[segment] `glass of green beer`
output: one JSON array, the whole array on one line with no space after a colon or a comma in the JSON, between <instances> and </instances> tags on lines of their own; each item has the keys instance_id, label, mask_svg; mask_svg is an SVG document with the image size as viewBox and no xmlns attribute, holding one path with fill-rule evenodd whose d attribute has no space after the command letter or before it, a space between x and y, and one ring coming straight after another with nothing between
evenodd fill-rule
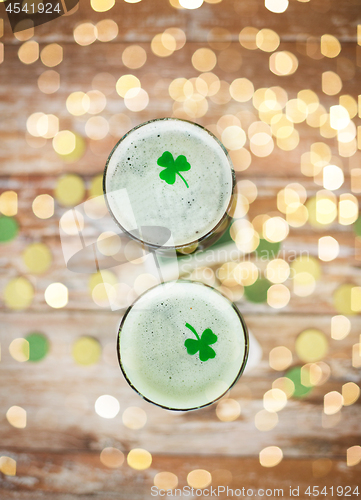
<instances>
[{"instance_id":1,"label":"glass of green beer","mask_svg":"<svg viewBox=\"0 0 361 500\"><path fill-rule=\"evenodd\" d=\"M127 310L120 324L117 349L120 366L123 373L130 386L146 400L165 409L183 411L198 409L211 404L223 396L238 380L246 365L249 349L248 330L238 308L218 291L202 283L179 280L157 285L144 293Z\"/></svg>"},{"instance_id":2,"label":"glass of green beer","mask_svg":"<svg viewBox=\"0 0 361 500\"><path fill-rule=\"evenodd\" d=\"M107 161L104 173L103 184L104 192L109 211L120 228L130 236L151 248L170 247L179 250L193 248L203 249L215 242L227 228L231 220L230 213L233 203L233 193L235 185L235 175L228 152L217 138L202 126L183 120L171 118L151 120L130 130L114 147ZM150 228L165 227L172 236L172 242L164 243L164 237L157 231Z\"/></svg>"}]
</instances>

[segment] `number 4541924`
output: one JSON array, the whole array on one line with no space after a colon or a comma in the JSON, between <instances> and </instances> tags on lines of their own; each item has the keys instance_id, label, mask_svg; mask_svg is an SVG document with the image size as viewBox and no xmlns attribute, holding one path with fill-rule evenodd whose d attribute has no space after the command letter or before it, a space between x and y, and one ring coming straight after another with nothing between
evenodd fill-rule
<instances>
[{"instance_id":1,"label":"number 4541924","mask_svg":"<svg viewBox=\"0 0 361 500\"><path fill-rule=\"evenodd\" d=\"M322 495L329 496L337 496L350 497L354 495L359 496L358 486L354 487L348 486L341 486L333 487L335 486L328 487L324 487L320 491L318 486L312 486L314 487L309 486L305 491L305 495L314 496Z\"/></svg>"},{"instance_id":2,"label":"number 4541924","mask_svg":"<svg viewBox=\"0 0 361 500\"><path fill-rule=\"evenodd\" d=\"M54 6L50 3L42 4L44 3L40 3L34 4L36 3L29 4L26 2L21 9L21 3L16 3L7 5L6 11L10 13L16 13L25 12L30 14L39 13L50 13L54 12L61 13L60 5L59 3Z\"/></svg>"}]
</instances>

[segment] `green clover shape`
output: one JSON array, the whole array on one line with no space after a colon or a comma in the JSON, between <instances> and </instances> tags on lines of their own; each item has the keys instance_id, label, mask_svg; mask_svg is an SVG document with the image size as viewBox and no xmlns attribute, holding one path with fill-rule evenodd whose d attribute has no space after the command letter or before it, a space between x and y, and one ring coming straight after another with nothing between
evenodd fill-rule
<instances>
[{"instance_id":1,"label":"green clover shape","mask_svg":"<svg viewBox=\"0 0 361 500\"><path fill-rule=\"evenodd\" d=\"M169 151L165 151L159 159L158 157L157 164L165 169L159 173L159 177L170 185L175 183L177 174L183 180L187 188L189 188L188 183L180 173L182 171L187 171L191 169L191 165L187 161L186 157L183 155L179 155L174 162L173 155Z\"/></svg>"},{"instance_id":2,"label":"green clover shape","mask_svg":"<svg viewBox=\"0 0 361 500\"><path fill-rule=\"evenodd\" d=\"M199 336L194 328L188 323L184 325L193 332L192 333L196 336L197 340L193 339L187 339L184 344L187 349L187 353L191 355L196 354L199 350L199 359L202 361L207 361L208 359L215 358L216 352L209 345L217 342L217 335L214 334L210 328L205 329L200 338Z\"/></svg>"}]
</instances>

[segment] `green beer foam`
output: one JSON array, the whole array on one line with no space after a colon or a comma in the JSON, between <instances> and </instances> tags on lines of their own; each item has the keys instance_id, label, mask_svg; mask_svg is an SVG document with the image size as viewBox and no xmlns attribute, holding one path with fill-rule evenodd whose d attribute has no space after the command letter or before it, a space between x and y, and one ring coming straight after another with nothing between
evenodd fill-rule
<instances>
[{"instance_id":1,"label":"green beer foam","mask_svg":"<svg viewBox=\"0 0 361 500\"><path fill-rule=\"evenodd\" d=\"M223 395L237 379L246 356L247 348L246 332L238 313L230 301L212 288L196 283L179 281L162 284L148 291L135 302L123 319L120 329L119 350L121 364L124 374L132 386L145 398L159 405L172 409L189 409L204 406ZM198 341L193 331L198 332Z\"/></svg>"},{"instance_id":2,"label":"green beer foam","mask_svg":"<svg viewBox=\"0 0 361 500\"><path fill-rule=\"evenodd\" d=\"M233 184L231 163L226 151L215 137L201 127L185 121L173 119L164 119L146 123L133 130L120 141L111 154L107 164L105 179L105 188L109 208L120 225L127 231L143 226L162 226L171 230L175 246L186 245L206 235L220 222L230 202ZM119 191L124 188L128 191L126 196ZM157 244L157 241L146 241L151 244Z\"/></svg>"}]
</instances>

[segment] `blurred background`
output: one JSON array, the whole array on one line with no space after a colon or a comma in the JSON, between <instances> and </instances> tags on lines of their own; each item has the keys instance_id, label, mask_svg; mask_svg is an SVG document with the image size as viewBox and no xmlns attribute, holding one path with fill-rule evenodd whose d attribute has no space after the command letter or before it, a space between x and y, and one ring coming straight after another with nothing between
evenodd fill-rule
<instances>
[{"instance_id":1,"label":"blurred background","mask_svg":"<svg viewBox=\"0 0 361 500\"><path fill-rule=\"evenodd\" d=\"M289 486L300 487L300 498L309 498L306 487L316 485L343 496L360 483L361 461L360 391L361 343L361 221L359 214L361 186L361 125L360 120L361 14L358 0L131 0L83 0L68 14L43 25L12 34L3 2L0 6L0 104L1 108L0 235L0 325L1 331L0 490L2 499L48 500L149 498L152 486L167 489L224 485L233 488L284 488L284 498L289 497ZM222 241L224 253L183 272L183 276L213 285L236 302L262 349L262 358L219 403L193 413L172 413L146 403L127 384L119 371L115 346L117 329L126 306L155 282L151 275L143 272L128 283L136 253L133 243L114 236L105 207L90 200L102 194L102 174L109 152L124 133L139 123L166 115L192 120L210 129L229 149L237 176L237 201L235 220ZM111 257L123 247L130 264L119 273L109 268L106 273L74 274L66 268L60 243L59 224L68 235L74 231L66 211L85 201L84 234L96 238L100 252ZM121 298L119 309L112 312L106 290L115 289ZM239 253L236 259L230 257L232 249Z\"/></svg>"}]
</instances>

